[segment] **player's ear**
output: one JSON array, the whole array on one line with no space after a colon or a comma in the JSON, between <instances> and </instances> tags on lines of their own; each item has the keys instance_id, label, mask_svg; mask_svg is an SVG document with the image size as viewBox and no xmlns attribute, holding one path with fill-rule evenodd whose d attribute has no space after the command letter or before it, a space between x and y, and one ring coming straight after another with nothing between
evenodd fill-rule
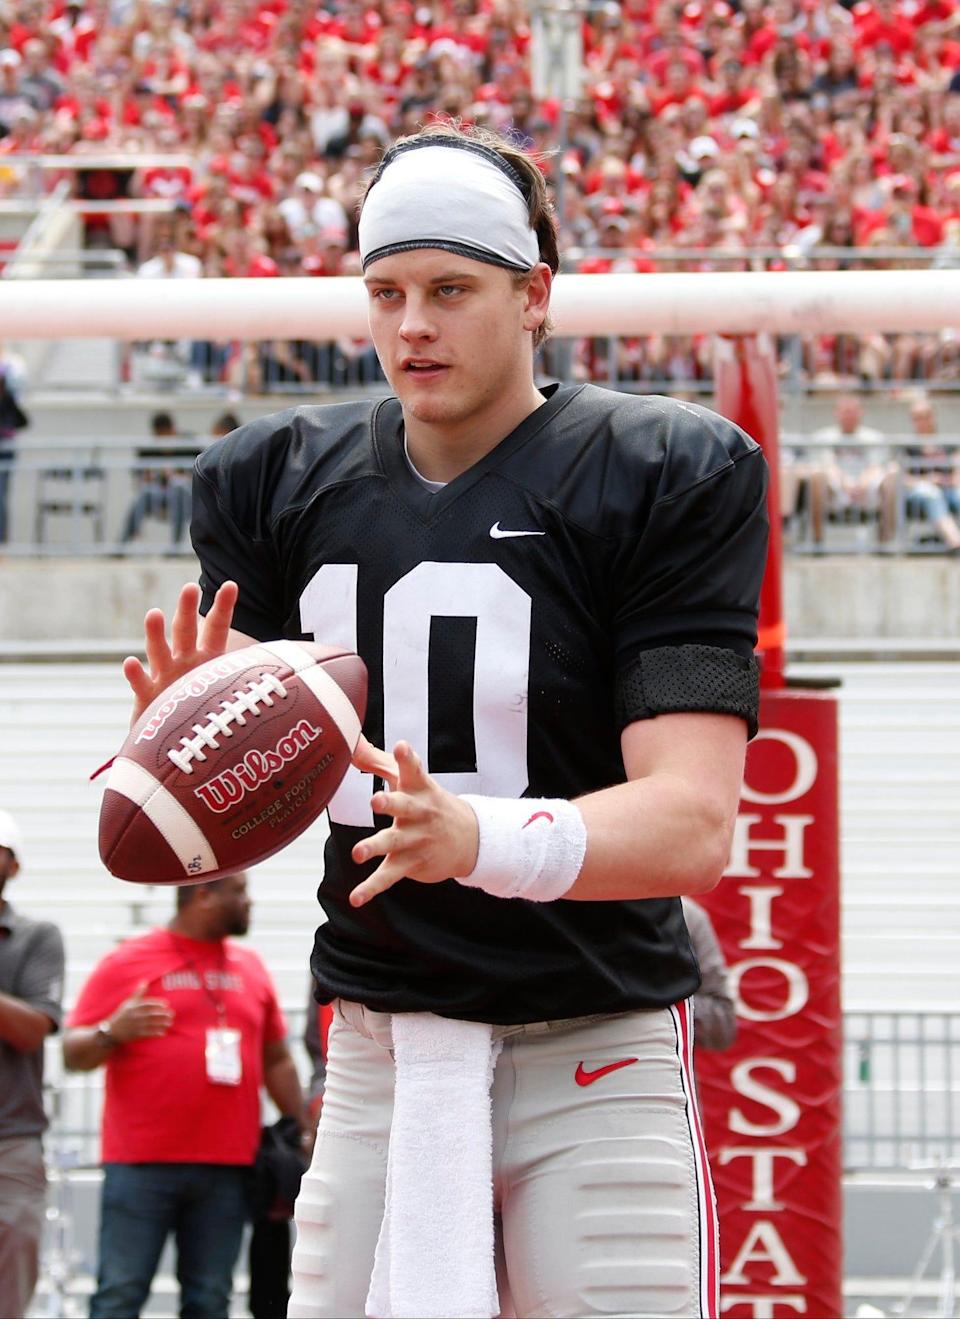
<instances>
[{"instance_id":1,"label":"player's ear","mask_svg":"<svg viewBox=\"0 0 960 1319\"><path fill-rule=\"evenodd\" d=\"M546 262L539 262L529 271L524 292L524 309L523 328L534 333L543 324L549 312L549 305L552 282L552 273Z\"/></svg>"}]
</instances>

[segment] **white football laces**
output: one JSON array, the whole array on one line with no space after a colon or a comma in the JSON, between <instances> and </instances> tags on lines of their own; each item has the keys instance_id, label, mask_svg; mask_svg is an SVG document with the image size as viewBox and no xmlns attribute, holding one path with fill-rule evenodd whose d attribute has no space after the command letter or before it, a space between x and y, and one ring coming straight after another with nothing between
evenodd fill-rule
<instances>
[{"instance_id":1,"label":"white football laces","mask_svg":"<svg viewBox=\"0 0 960 1319\"><path fill-rule=\"evenodd\" d=\"M194 736L181 738L180 747L168 750L167 756L175 766L187 774L192 774L194 760L202 762L207 759L206 749L219 750L219 737L231 738L234 734L234 724L245 727L247 714L258 716L262 705L273 707L273 696L286 697L287 690L283 683L272 674L267 673L258 681L252 680L245 689L233 692L232 699L220 700L221 711L209 711L204 717L205 722L192 725Z\"/></svg>"}]
</instances>

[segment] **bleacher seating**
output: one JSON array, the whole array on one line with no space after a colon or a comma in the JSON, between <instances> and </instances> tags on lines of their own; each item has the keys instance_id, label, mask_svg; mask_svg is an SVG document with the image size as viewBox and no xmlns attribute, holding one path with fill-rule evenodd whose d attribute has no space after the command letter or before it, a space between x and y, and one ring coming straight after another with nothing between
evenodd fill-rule
<instances>
[{"instance_id":1,"label":"bleacher seating","mask_svg":"<svg viewBox=\"0 0 960 1319\"><path fill-rule=\"evenodd\" d=\"M70 999L93 964L118 941L167 917L173 894L156 888L143 889L112 878L104 869L97 853L97 816L104 778L91 783L88 776L118 750L128 723L129 702L119 668L114 665L13 665L1 668L5 697L0 715L0 798L21 822L26 841L23 874L8 896L35 914L56 920L63 928L68 948L67 995ZM283 853L258 869L251 878L255 906L252 942L265 954L274 974L284 1006L303 1007L307 983L306 961L317 916L316 889L322 866L323 825L319 825Z\"/></svg>"},{"instance_id":2,"label":"bleacher seating","mask_svg":"<svg viewBox=\"0 0 960 1319\"><path fill-rule=\"evenodd\" d=\"M960 704L960 667L948 663L797 665L798 673L841 675L841 857L844 952L843 991L845 1009L934 1010L960 1007L955 967L955 935L960 905L956 884L960 829Z\"/></svg>"},{"instance_id":3,"label":"bleacher seating","mask_svg":"<svg viewBox=\"0 0 960 1319\"><path fill-rule=\"evenodd\" d=\"M58 185L83 201L84 242L94 254L109 246L133 269L153 277L338 275L356 270L356 205L365 171L393 138L440 114L497 130L538 151L561 207L566 266L588 272L800 266L825 270L902 263L902 244L914 249L910 261L955 267L960 239L960 177L956 147L960 118L960 49L954 0L843 3L659 4L648 0L582 6L582 86L575 104L562 111L555 81L531 76L531 64L556 72L537 35L551 9L541 5L537 23L525 4L439 3L412 9L369 0L360 6L250 5L235 32L236 12L212 0L188 8L129 5L82 17L79 37L56 0L43 0L0 35L6 67L8 110L0 119L0 195L34 199ZM958 379L960 344L952 330L938 335L813 335L785 366L813 382ZM341 373L343 353L210 353L201 344L175 371L197 386L245 379L250 388L327 383ZM628 382L656 378L694 389L711 374L699 336L650 336L623 342L618 370ZM590 339L576 351L578 373L606 379L604 341Z\"/></svg>"},{"instance_id":4,"label":"bleacher seating","mask_svg":"<svg viewBox=\"0 0 960 1319\"><path fill-rule=\"evenodd\" d=\"M960 672L955 665L934 663L910 665L798 665L798 672L839 674L842 739L842 859L845 955L844 991L847 1008L943 1008L955 961L950 912L960 909L956 880L960 830L956 807L960 794ZM0 799L20 819L28 845L24 872L9 896L33 912L61 922L69 947L68 998L95 961L117 941L166 917L173 895L122 883L105 873L97 855L96 822L103 779L90 783L88 774L114 754L127 726L128 699L117 665L52 663L2 666L5 699L0 710ZM264 954L276 979L284 1006L300 1008L304 1002L311 935L319 914L315 892L322 868L323 824L319 824L295 844L257 869L251 881L255 904L251 943Z\"/></svg>"},{"instance_id":5,"label":"bleacher seating","mask_svg":"<svg viewBox=\"0 0 960 1319\"><path fill-rule=\"evenodd\" d=\"M960 666L954 663L870 664L848 663L795 664L792 671L807 676L837 675L841 718L842 891L845 1011L858 1013L957 1010L955 935L960 908L956 882L960 824L955 806L960 797ZM96 822L102 782L87 777L117 749L127 724L128 698L116 663L0 664L5 699L0 705L0 801L20 818L27 843L24 870L9 892L12 901L60 923L68 948L68 1002L95 961L127 935L167 919L173 894L124 884L105 873L96 852ZM249 939L270 965L296 1036L300 1033L307 988L307 961L318 910L315 896L324 830L322 824L253 873L254 915ZM858 1091L856 1062L847 1065L847 1142L854 1138L933 1120L951 1091L933 1067L921 1087L914 1069L900 1077L901 1057L875 1047L870 1090ZM57 1040L49 1042L48 1077L55 1089L58 1118L48 1152L65 1165L95 1163L101 1075L63 1077ZM95 1263L96 1173L72 1171L64 1189L76 1266L70 1280L70 1303L78 1303ZM904 1274L912 1266L913 1238L908 1232L883 1267L873 1261L867 1235L851 1226L855 1273ZM150 1314L170 1313L172 1281L165 1265ZM36 1305L51 1302L47 1278ZM243 1313L243 1292L238 1288L235 1313ZM295 1050L306 1076L304 1051Z\"/></svg>"}]
</instances>

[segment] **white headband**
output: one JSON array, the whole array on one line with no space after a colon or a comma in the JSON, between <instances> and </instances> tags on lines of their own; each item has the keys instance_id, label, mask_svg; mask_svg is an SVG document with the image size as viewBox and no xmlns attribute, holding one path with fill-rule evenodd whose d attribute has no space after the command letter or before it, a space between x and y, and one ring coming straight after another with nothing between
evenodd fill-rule
<instances>
[{"instance_id":1,"label":"white headband","mask_svg":"<svg viewBox=\"0 0 960 1319\"><path fill-rule=\"evenodd\" d=\"M364 202L359 221L359 247L364 271L379 258L400 252L425 248L438 248L493 265L525 271L541 260L537 236L530 224L528 207L516 172L492 150L477 143L449 138L434 138L398 146L387 153Z\"/></svg>"}]
</instances>

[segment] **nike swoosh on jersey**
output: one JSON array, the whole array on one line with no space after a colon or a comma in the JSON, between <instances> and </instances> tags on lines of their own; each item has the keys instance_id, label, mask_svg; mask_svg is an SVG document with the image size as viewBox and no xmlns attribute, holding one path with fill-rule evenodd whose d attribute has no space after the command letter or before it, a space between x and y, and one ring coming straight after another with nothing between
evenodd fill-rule
<instances>
[{"instance_id":1,"label":"nike swoosh on jersey","mask_svg":"<svg viewBox=\"0 0 960 1319\"><path fill-rule=\"evenodd\" d=\"M542 530L511 530L501 529L499 519L490 529L489 534L491 538L495 539L545 535L546 533Z\"/></svg>"},{"instance_id":2,"label":"nike swoosh on jersey","mask_svg":"<svg viewBox=\"0 0 960 1319\"><path fill-rule=\"evenodd\" d=\"M582 1062L578 1065L575 1075L575 1082L581 1086L586 1086L608 1074L637 1062L639 1058L633 1057L613 1062L590 1071L586 1071Z\"/></svg>"}]
</instances>

